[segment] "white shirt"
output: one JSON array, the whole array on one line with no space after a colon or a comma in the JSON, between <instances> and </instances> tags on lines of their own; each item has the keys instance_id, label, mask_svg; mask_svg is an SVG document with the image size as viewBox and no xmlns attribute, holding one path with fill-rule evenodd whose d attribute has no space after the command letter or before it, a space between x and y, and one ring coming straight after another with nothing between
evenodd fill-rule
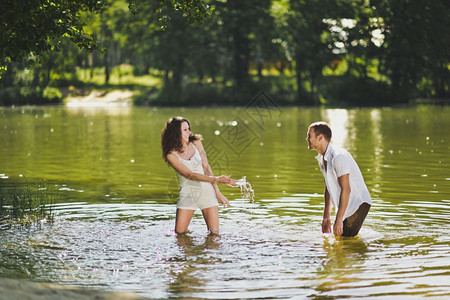
<instances>
[{"instance_id":1,"label":"white shirt","mask_svg":"<svg viewBox=\"0 0 450 300\"><path fill-rule=\"evenodd\" d=\"M330 142L324 155L319 154L317 157L321 171L324 177L326 186L331 198L332 203L336 210L338 209L339 205L341 189L337 178L349 173L349 179L351 191L350 193L348 205L343 217L344 220L355 213L359 206L364 202L372 204L370 195L360 170L357 164L349 152L342 148L332 145ZM327 169L325 170L323 159L327 162Z\"/></svg>"}]
</instances>

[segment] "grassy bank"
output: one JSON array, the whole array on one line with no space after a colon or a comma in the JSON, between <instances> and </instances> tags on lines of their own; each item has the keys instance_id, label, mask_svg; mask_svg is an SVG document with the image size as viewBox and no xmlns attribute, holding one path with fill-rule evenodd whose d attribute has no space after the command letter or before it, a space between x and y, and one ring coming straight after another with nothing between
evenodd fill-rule
<instances>
[{"instance_id":1,"label":"grassy bank","mask_svg":"<svg viewBox=\"0 0 450 300\"><path fill-rule=\"evenodd\" d=\"M145 75L129 65L120 65L111 69L107 83L104 68L84 69L78 68L71 73L59 74L51 74L51 79L48 87L42 89L21 87L0 88L0 105L21 105L30 104L34 105L62 103L66 100L76 97L80 98L89 98L82 101L96 101L97 94L101 96L115 91L128 92L132 94L130 101L135 105L175 106L180 105L191 106L214 105L247 105L259 93L263 91L268 95L279 105L324 105L341 106L345 105L360 106L367 106L395 104L388 82L382 78L376 78L376 73L364 78L355 76L342 70L325 72L323 76L313 85L307 78L303 80L299 92L295 75L288 69L282 76L275 70L264 70L261 78L252 69L250 73L249 80L237 88L232 81L219 76L213 79L208 77L201 78L185 76L178 87L171 86L170 76L165 83L164 74L160 71L150 69Z\"/></svg>"}]
</instances>

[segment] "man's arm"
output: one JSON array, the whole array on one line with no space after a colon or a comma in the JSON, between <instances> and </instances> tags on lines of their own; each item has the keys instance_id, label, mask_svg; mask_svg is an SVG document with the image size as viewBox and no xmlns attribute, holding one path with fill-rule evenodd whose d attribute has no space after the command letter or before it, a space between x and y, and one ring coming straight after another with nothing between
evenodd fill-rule
<instances>
[{"instance_id":1,"label":"man's arm","mask_svg":"<svg viewBox=\"0 0 450 300\"><path fill-rule=\"evenodd\" d=\"M329 193L325 185L324 197L325 203L323 218L322 225L322 232L325 233L331 233L331 222L330 218L332 205L331 206L331 201Z\"/></svg>"},{"instance_id":2,"label":"man's arm","mask_svg":"<svg viewBox=\"0 0 450 300\"><path fill-rule=\"evenodd\" d=\"M333 227L333 231L336 236L341 236L343 233L343 217L347 208L349 200L350 193L351 191L349 179L349 174L345 174L339 177L338 178L338 182L341 188L340 198L339 205L336 215L336 219Z\"/></svg>"}]
</instances>

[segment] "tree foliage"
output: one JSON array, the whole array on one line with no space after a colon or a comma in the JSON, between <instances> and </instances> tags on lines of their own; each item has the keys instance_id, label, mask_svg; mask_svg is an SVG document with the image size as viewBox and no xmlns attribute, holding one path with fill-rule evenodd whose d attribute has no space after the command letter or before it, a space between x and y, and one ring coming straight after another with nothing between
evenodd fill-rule
<instances>
[{"instance_id":1,"label":"tree foliage","mask_svg":"<svg viewBox=\"0 0 450 300\"><path fill-rule=\"evenodd\" d=\"M80 18L80 13L84 11L96 12L103 8L104 4L102 1L84 0L59 0L53 1L49 0L45 1L39 0L3 0L0 6L0 60L3 61L7 60L20 61L27 57L31 53L38 56L56 48L61 44L61 37L67 37L81 47L92 49L98 48L93 37L84 32Z\"/></svg>"},{"instance_id":2,"label":"tree foliage","mask_svg":"<svg viewBox=\"0 0 450 300\"><path fill-rule=\"evenodd\" d=\"M98 49L99 45L94 37L83 29L84 24L82 14L86 12L97 13L104 11L107 7L112 5L113 1L103 0L3 0L0 5L0 61L10 60L15 61L20 61L25 58L31 53L38 56L51 50L57 49L61 43L61 38L66 37L79 46L90 51ZM140 8L145 5L151 7L149 16L161 22L163 28L171 21L170 14L176 14L186 18L189 23L202 22L206 16L210 14L211 9L200 0L182 0L178 1L170 0L151 1L137 0L129 0L129 9L136 14L148 11Z\"/></svg>"},{"instance_id":3,"label":"tree foliage","mask_svg":"<svg viewBox=\"0 0 450 300\"><path fill-rule=\"evenodd\" d=\"M239 95L249 98L256 90L267 89L298 104L315 105L326 102L368 105L387 103L392 100L404 102L413 97L449 97L449 2L442 0L249 0L161 0L157 1L135 0L68 1L6 0L0 4L0 46L3 75L0 86L11 87L21 81L21 74L29 74L28 84L41 87L41 91L48 85L60 85L65 80L76 80L76 68L88 68L101 67L108 83L112 68L124 64L132 65L135 75L142 75L156 69L162 76L164 84L160 92L161 103L174 104L198 98L196 91L206 90L208 97L238 103Z\"/></svg>"}]
</instances>

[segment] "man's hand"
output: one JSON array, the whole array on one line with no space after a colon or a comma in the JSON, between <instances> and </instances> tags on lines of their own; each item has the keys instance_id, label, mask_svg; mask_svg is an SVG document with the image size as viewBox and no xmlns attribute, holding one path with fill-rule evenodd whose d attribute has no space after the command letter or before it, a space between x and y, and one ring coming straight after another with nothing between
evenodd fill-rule
<instances>
[{"instance_id":1,"label":"man's hand","mask_svg":"<svg viewBox=\"0 0 450 300\"><path fill-rule=\"evenodd\" d=\"M336 220L333 227L333 232L335 236L341 236L343 233L343 221L337 220Z\"/></svg>"},{"instance_id":2,"label":"man's hand","mask_svg":"<svg viewBox=\"0 0 450 300\"><path fill-rule=\"evenodd\" d=\"M324 218L322 222L322 233L331 233L331 222L330 218Z\"/></svg>"}]
</instances>

